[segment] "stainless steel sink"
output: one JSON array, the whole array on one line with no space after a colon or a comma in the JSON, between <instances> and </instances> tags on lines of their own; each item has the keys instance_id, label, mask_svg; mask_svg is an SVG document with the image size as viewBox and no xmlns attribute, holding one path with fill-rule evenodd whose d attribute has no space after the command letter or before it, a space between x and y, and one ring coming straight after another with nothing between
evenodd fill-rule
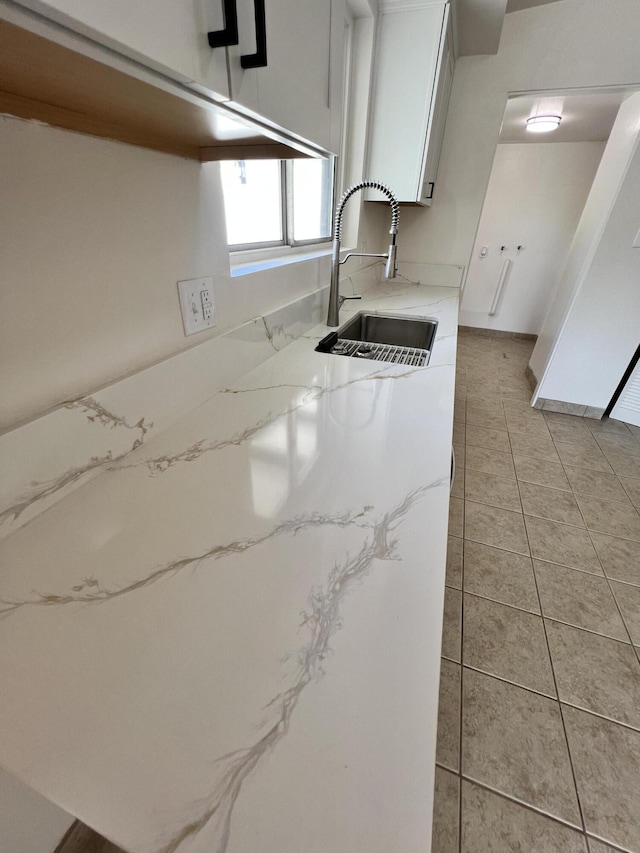
<instances>
[{"instance_id":1,"label":"stainless steel sink","mask_svg":"<svg viewBox=\"0 0 640 853\"><path fill-rule=\"evenodd\" d=\"M360 312L336 332L332 332L319 343L315 350L339 355L418 366L423 366L428 363L437 328L437 321L422 317L409 317L401 315Z\"/></svg>"}]
</instances>

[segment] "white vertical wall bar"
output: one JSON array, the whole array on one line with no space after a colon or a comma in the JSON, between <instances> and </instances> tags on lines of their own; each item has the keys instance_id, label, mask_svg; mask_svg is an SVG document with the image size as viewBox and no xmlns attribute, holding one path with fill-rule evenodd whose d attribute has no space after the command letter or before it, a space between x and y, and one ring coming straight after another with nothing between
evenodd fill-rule
<instances>
[{"instance_id":1,"label":"white vertical wall bar","mask_svg":"<svg viewBox=\"0 0 640 853\"><path fill-rule=\"evenodd\" d=\"M489 316L494 316L496 312L508 276L512 261L508 259L506 259L503 265L496 291L491 307L489 311Z\"/></svg>"}]
</instances>

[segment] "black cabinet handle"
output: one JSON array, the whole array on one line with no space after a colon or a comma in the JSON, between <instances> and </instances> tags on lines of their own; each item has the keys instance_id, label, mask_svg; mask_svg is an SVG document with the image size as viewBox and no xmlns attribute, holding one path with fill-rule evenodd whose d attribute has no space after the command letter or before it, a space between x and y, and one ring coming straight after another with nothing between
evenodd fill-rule
<instances>
[{"instance_id":1,"label":"black cabinet handle","mask_svg":"<svg viewBox=\"0 0 640 853\"><path fill-rule=\"evenodd\" d=\"M223 9L224 29L215 31L208 31L208 41L211 48L221 47L239 44L236 0L222 0L223 4Z\"/></svg>"},{"instance_id":2,"label":"black cabinet handle","mask_svg":"<svg viewBox=\"0 0 640 853\"><path fill-rule=\"evenodd\" d=\"M256 52L252 54L241 55L241 66L245 69L261 67L267 66L266 16L265 11L265 0L254 0L255 23L256 39Z\"/></svg>"},{"instance_id":3,"label":"black cabinet handle","mask_svg":"<svg viewBox=\"0 0 640 853\"><path fill-rule=\"evenodd\" d=\"M429 193L424 197L428 200L432 200L435 186L434 182L428 182L429 189Z\"/></svg>"}]
</instances>

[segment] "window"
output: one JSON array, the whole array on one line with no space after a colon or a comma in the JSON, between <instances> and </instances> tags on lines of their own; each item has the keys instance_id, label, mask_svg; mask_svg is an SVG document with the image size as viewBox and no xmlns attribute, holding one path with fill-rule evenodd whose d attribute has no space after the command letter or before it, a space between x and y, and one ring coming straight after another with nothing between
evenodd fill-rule
<instances>
[{"instance_id":1,"label":"window","mask_svg":"<svg viewBox=\"0 0 640 853\"><path fill-rule=\"evenodd\" d=\"M226 215L228 240L231 250L279 246L298 246L327 240L331 237L334 159L319 159L303 158L292 160L253 160L225 161L220 163Z\"/></svg>"}]
</instances>

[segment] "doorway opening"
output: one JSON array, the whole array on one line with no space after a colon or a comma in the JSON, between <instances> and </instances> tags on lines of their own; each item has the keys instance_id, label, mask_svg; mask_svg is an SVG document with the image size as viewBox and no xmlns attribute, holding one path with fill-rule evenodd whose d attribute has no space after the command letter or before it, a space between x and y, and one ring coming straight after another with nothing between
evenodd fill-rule
<instances>
[{"instance_id":1,"label":"doorway opening","mask_svg":"<svg viewBox=\"0 0 640 853\"><path fill-rule=\"evenodd\" d=\"M620 107L632 91L622 88L608 89L513 93L507 101L487 191L466 278L460 313L460 325L537 337L540 331L607 142ZM555 128L546 134L528 130L527 119L554 116L560 119Z\"/></svg>"}]
</instances>

